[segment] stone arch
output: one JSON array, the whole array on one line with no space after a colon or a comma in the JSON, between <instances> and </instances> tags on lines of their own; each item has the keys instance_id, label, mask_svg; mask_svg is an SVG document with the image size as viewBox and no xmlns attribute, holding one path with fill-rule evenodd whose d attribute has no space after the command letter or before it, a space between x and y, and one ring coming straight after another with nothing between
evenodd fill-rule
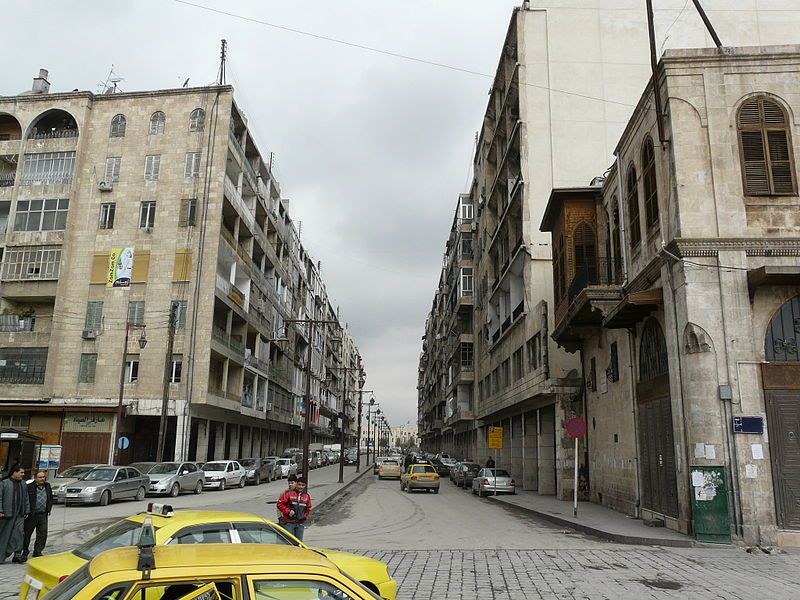
<instances>
[{"instance_id":1,"label":"stone arch","mask_svg":"<svg viewBox=\"0 0 800 600\"><path fill-rule=\"evenodd\" d=\"M713 342L707 332L702 327L690 322L684 328L683 340L684 354L690 354L713 351Z\"/></svg>"},{"instance_id":2,"label":"stone arch","mask_svg":"<svg viewBox=\"0 0 800 600\"><path fill-rule=\"evenodd\" d=\"M18 140L22 140L22 127L19 121L11 113L0 113L0 141Z\"/></svg>"},{"instance_id":3,"label":"stone arch","mask_svg":"<svg viewBox=\"0 0 800 600\"><path fill-rule=\"evenodd\" d=\"M662 375L667 375L669 371L668 366L668 355L665 336L660 324L656 319L651 317L647 321L642 329L639 357L639 382L651 381Z\"/></svg>"},{"instance_id":4,"label":"stone arch","mask_svg":"<svg viewBox=\"0 0 800 600\"><path fill-rule=\"evenodd\" d=\"M73 115L62 109L50 109L42 113L34 119L28 129L26 137L29 139L50 139L59 138L78 137L79 131L77 122Z\"/></svg>"},{"instance_id":5,"label":"stone arch","mask_svg":"<svg viewBox=\"0 0 800 600\"><path fill-rule=\"evenodd\" d=\"M765 356L767 361L786 362L800 362L800 296L796 296L783 303L773 315L767 327L765 338Z\"/></svg>"}]
</instances>

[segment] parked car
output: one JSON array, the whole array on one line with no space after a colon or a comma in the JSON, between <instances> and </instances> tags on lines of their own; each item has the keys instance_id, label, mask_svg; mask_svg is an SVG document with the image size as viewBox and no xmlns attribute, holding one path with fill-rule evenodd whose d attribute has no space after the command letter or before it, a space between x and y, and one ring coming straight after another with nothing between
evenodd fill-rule
<instances>
[{"instance_id":1,"label":"parked car","mask_svg":"<svg viewBox=\"0 0 800 600\"><path fill-rule=\"evenodd\" d=\"M384 461L388 459L388 457L384 456L377 456L373 464L373 474L378 474L380 465Z\"/></svg>"},{"instance_id":2,"label":"parked car","mask_svg":"<svg viewBox=\"0 0 800 600\"><path fill-rule=\"evenodd\" d=\"M198 468L196 464L189 462L162 462L154 465L147 474L150 482L149 489L149 494L165 494L175 498L183 491L190 491L196 494L201 494L203 487L203 471Z\"/></svg>"},{"instance_id":3,"label":"parked car","mask_svg":"<svg viewBox=\"0 0 800 600\"><path fill-rule=\"evenodd\" d=\"M55 502L59 501L58 491L62 488L64 492L67 486L77 481L84 475L100 464L82 464L69 467L60 473L56 475L51 485L53 498Z\"/></svg>"},{"instance_id":4,"label":"parked car","mask_svg":"<svg viewBox=\"0 0 800 600\"><path fill-rule=\"evenodd\" d=\"M386 478L400 478L403 471L402 463L394 459L385 459L379 467L378 476L379 480Z\"/></svg>"},{"instance_id":5,"label":"parked car","mask_svg":"<svg viewBox=\"0 0 800 600\"><path fill-rule=\"evenodd\" d=\"M277 458L276 465L280 473L280 477L287 477L291 475L298 475L298 464L292 456L288 458Z\"/></svg>"},{"instance_id":6,"label":"parked car","mask_svg":"<svg viewBox=\"0 0 800 600\"><path fill-rule=\"evenodd\" d=\"M204 477L204 488L224 490L227 487L234 487L232 486L244 487L246 483L246 471L238 461L231 461L221 460L208 462L203 465Z\"/></svg>"},{"instance_id":7,"label":"parked car","mask_svg":"<svg viewBox=\"0 0 800 600\"><path fill-rule=\"evenodd\" d=\"M339 462L340 457L339 452L332 451L328 451L324 452L326 459L327 464L335 464Z\"/></svg>"},{"instance_id":8,"label":"parked car","mask_svg":"<svg viewBox=\"0 0 800 600\"><path fill-rule=\"evenodd\" d=\"M298 454L302 454L303 451L302 448L285 448L281 456L284 457L294 456Z\"/></svg>"},{"instance_id":9,"label":"parked car","mask_svg":"<svg viewBox=\"0 0 800 600\"><path fill-rule=\"evenodd\" d=\"M117 499L130 499L143 500L149 487L149 478L133 467L127 467L107 465L101 465L84 474L82 478L70 484L59 487L58 498L66 504L98 504L104 506Z\"/></svg>"},{"instance_id":10,"label":"parked car","mask_svg":"<svg viewBox=\"0 0 800 600\"><path fill-rule=\"evenodd\" d=\"M450 468L447 464L443 463L441 459L436 458L432 461L432 465L433 465L437 473L441 476L449 476Z\"/></svg>"},{"instance_id":11,"label":"parked car","mask_svg":"<svg viewBox=\"0 0 800 600\"><path fill-rule=\"evenodd\" d=\"M472 486L473 479L476 477L481 468L479 464L470 462L463 462L454 470L455 476L455 482L458 487L468 488Z\"/></svg>"},{"instance_id":12,"label":"parked car","mask_svg":"<svg viewBox=\"0 0 800 600\"><path fill-rule=\"evenodd\" d=\"M272 463L260 458L244 458L239 461L240 465L246 470L246 483L252 483L257 486L263 481L268 482L275 478L273 474L273 467Z\"/></svg>"},{"instance_id":13,"label":"parked car","mask_svg":"<svg viewBox=\"0 0 800 600\"><path fill-rule=\"evenodd\" d=\"M495 468L482 468L474 478L472 484L472 493L481 497L487 494L509 493L516 494L515 481L506 470Z\"/></svg>"},{"instance_id":14,"label":"parked car","mask_svg":"<svg viewBox=\"0 0 800 600\"><path fill-rule=\"evenodd\" d=\"M272 465L272 479L273 481L281 478L281 474L280 470L277 465L277 461L278 461L280 457L274 456L268 456L262 459Z\"/></svg>"},{"instance_id":15,"label":"parked car","mask_svg":"<svg viewBox=\"0 0 800 600\"><path fill-rule=\"evenodd\" d=\"M456 461L454 465L450 468L449 477L450 481L455 484L456 483L456 479L455 479L458 468L460 467L461 461Z\"/></svg>"},{"instance_id":16,"label":"parked car","mask_svg":"<svg viewBox=\"0 0 800 600\"><path fill-rule=\"evenodd\" d=\"M426 464L414 464L409 466L401 476L400 482L401 490L409 493L415 489L433 490L438 495L440 483L440 478L432 465Z\"/></svg>"},{"instance_id":17,"label":"parked car","mask_svg":"<svg viewBox=\"0 0 800 600\"><path fill-rule=\"evenodd\" d=\"M321 466L323 466L321 462L321 451L315 450L309 452L308 465L309 469L315 469Z\"/></svg>"},{"instance_id":18,"label":"parked car","mask_svg":"<svg viewBox=\"0 0 800 600\"><path fill-rule=\"evenodd\" d=\"M141 473L146 474L158 463L153 461L148 461L144 462L136 462L128 465L140 471Z\"/></svg>"},{"instance_id":19,"label":"parked car","mask_svg":"<svg viewBox=\"0 0 800 600\"><path fill-rule=\"evenodd\" d=\"M359 454L356 449L349 449L345 454L345 465L353 465L357 463Z\"/></svg>"}]
</instances>

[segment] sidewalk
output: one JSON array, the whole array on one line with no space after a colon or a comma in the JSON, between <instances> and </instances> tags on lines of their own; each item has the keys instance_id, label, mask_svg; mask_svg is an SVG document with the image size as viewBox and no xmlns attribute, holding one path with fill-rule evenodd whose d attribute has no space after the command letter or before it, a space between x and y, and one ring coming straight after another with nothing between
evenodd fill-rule
<instances>
[{"instance_id":1,"label":"sidewalk","mask_svg":"<svg viewBox=\"0 0 800 600\"><path fill-rule=\"evenodd\" d=\"M656 545L678 547L693 547L699 545L693 538L665 527L646 527L641 520L632 518L606 507L588 502L578 502L578 517L573 517L573 505L571 501L563 501L551 496L541 496L535 492L518 490L515 495L488 496L491 501L497 502L514 510L518 510L566 527L604 539L623 544Z\"/></svg>"}]
</instances>

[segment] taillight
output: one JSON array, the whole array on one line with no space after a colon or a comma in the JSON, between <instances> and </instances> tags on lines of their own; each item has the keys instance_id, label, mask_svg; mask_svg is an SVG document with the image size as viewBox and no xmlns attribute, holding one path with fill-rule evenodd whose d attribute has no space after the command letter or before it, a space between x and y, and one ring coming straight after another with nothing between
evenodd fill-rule
<instances>
[{"instance_id":1,"label":"taillight","mask_svg":"<svg viewBox=\"0 0 800 600\"><path fill-rule=\"evenodd\" d=\"M418 478L418 476L416 475L411 475L410 479L413 480L417 480Z\"/></svg>"},{"instance_id":2,"label":"taillight","mask_svg":"<svg viewBox=\"0 0 800 600\"><path fill-rule=\"evenodd\" d=\"M514 480L512 479L510 483L511 486L515 486L516 485Z\"/></svg>"},{"instance_id":3,"label":"taillight","mask_svg":"<svg viewBox=\"0 0 800 600\"><path fill-rule=\"evenodd\" d=\"M59 577L58 582L60 583L62 582L70 576L68 575L63 575Z\"/></svg>"},{"instance_id":4,"label":"taillight","mask_svg":"<svg viewBox=\"0 0 800 600\"><path fill-rule=\"evenodd\" d=\"M486 486L490 485L488 479L483 479L482 484L482 485Z\"/></svg>"},{"instance_id":5,"label":"taillight","mask_svg":"<svg viewBox=\"0 0 800 600\"><path fill-rule=\"evenodd\" d=\"M437 474L434 475L434 480L438 480L439 479L439 475Z\"/></svg>"}]
</instances>

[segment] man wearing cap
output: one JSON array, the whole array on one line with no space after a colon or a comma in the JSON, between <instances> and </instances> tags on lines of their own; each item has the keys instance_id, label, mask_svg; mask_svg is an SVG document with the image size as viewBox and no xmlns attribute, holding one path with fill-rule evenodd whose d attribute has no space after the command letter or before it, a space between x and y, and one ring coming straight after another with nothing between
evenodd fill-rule
<instances>
[{"instance_id":1,"label":"man wearing cap","mask_svg":"<svg viewBox=\"0 0 800 600\"><path fill-rule=\"evenodd\" d=\"M283 493L277 503L277 507L280 512L285 523L283 527L298 539L302 541L306 521L311 514L312 506L312 501L310 496L306 490L307 482L305 478L301 477L297 479L296 488Z\"/></svg>"}]
</instances>

